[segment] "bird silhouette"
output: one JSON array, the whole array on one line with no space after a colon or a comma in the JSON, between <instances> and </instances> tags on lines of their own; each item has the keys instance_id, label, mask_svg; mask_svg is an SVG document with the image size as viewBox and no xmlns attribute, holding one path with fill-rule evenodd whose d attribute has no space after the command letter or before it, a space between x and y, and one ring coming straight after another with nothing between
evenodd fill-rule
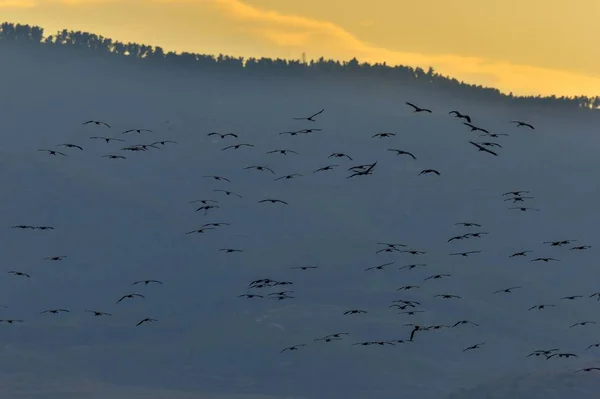
<instances>
[{"instance_id":1,"label":"bird silhouette","mask_svg":"<svg viewBox=\"0 0 600 399\"><path fill-rule=\"evenodd\" d=\"M60 144L57 146L63 146L69 148L76 148L80 150L84 150L82 149L84 148L78 145L66 143L67 144Z\"/></svg>"},{"instance_id":2,"label":"bird silhouette","mask_svg":"<svg viewBox=\"0 0 600 399\"><path fill-rule=\"evenodd\" d=\"M164 283L158 280L138 280L140 281L136 281L131 285L142 284L147 285L151 283L162 284Z\"/></svg>"},{"instance_id":3,"label":"bird silhouette","mask_svg":"<svg viewBox=\"0 0 600 399\"><path fill-rule=\"evenodd\" d=\"M241 143L242 144L238 144L232 145L222 148L222 151L224 151L231 148L236 149L236 150L242 147L253 147L255 146L251 144Z\"/></svg>"},{"instance_id":4,"label":"bird silhouette","mask_svg":"<svg viewBox=\"0 0 600 399\"><path fill-rule=\"evenodd\" d=\"M149 318L145 318L141 320L136 324L136 326L140 326L141 324L154 322L158 321L157 319Z\"/></svg>"},{"instance_id":5,"label":"bird silhouette","mask_svg":"<svg viewBox=\"0 0 600 399\"><path fill-rule=\"evenodd\" d=\"M126 159L126 157L124 156L108 154L109 155L105 155L101 156L104 157L112 159Z\"/></svg>"},{"instance_id":6,"label":"bird silhouette","mask_svg":"<svg viewBox=\"0 0 600 399\"><path fill-rule=\"evenodd\" d=\"M454 110L452 111L450 111L449 114L453 114L456 118L461 118L466 120L470 123L472 121L469 115L463 114L458 111Z\"/></svg>"},{"instance_id":7,"label":"bird silhouette","mask_svg":"<svg viewBox=\"0 0 600 399\"><path fill-rule=\"evenodd\" d=\"M293 346L284 348L280 353L282 353L286 351L294 351L301 347L306 346L306 344L300 344Z\"/></svg>"},{"instance_id":8,"label":"bird silhouette","mask_svg":"<svg viewBox=\"0 0 600 399\"><path fill-rule=\"evenodd\" d=\"M68 156L65 153L53 150L45 149L39 149L38 151L48 152L49 155L57 156L55 155Z\"/></svg>"},{"instance_id":9,"label":"bird silhouette","mask_svg":"<svg viewBox=\"0 0 600 399\"><path fill-rule=\"evenodd\" d=\"M91 124L92 123L96 125L101 125L105 126L109 128L111 127L110 125L106 123L101 121L90 120L85 122L84 121L83 125Z\"/></svg>"},{"instance_id":10,"label":"bird silhouette","mask_svg":"<svg viewBox=\"0 0 600 399\"><path fill-rule=\"evenodd\" d=\"M407 151L396 149L389 149L386 151L391 151L396 152L396 155L407 155L411 157L415 160L418 159L412 153Z\"/></svg>"},{"instance_id":11,"label":"bird silhouette","mask_svg":"<svg viewBox=\"0 0 600 399\"><path fill-rule=\"evenodd\" d=\"M118 304L119 303L125 299L133 299L136 297L145 298L145 296L141 294L135 293L130 293L132 294L127 294L122 296L116 303Z\"/></svg>"},{"instance_id":12,"label":"bird silhouette","mask_svg":"<svg viewBox=\"0 0 600 399\"><path fill-rule=\"evenodd\" d=\"M432 113L433 112L429 109L419 107L414 104L409 102L405 102L405 104L406 104L413 108L415 113L424 112Z\"/></svg>"},{"instance_id":13,"label":"bird silhouette","mask_svg":"<svg viewBox=\"0 0 600 399\"><path fill-rule=\"evenodd\" d=\"M296 117L292 119L299 120L305 120L313 122L315 122L314 118L324 112L324 107L323 109L307 117Z\"/></svg>"},{"instance_id":14,"label":"bird silhouette","mask_svg":"<svg viewBox=\"0 0 600 399\"><path fill-rule=\"evenodd\" d=\"M474 141L469 141L471 144L478 148L478 151L486 152L491 154L495 156L499 156L498 155L497 153L486 148L478 143L472 142Z\"/></svg>"},{"instance_id":15,"label":"bird silhouette","mask_svg":"<svg viewBox=\"0 0 600 399\"><path fill-rule=\"evenodd\" d=\"M96 316L111 316L111 314L109 313L104 312L100 311L90 310L85 310L86 312L93 313L95 317Z\"/></svg>"},{"instance_id":16,"label":"bird silhouette","mask_svg":"<svg viewBox=\"0 0 600 399\"><path fill-rule=\"evenodd\" d=\"M533 130L536 129L530 124L525 122L519 121L510 121L510 123L516 123L517 125L517 127L524 126L528 127Z\"/></svg>"},{"instance_id":17,"label":"bird silhouette","mask_svg":"<svg viewBox=\"0 0 600 399\"><path fill-rule=\"evenodd\" d=\"M211 136L216 135L220 136L221 139L223 139L226 137L230 136L236 138L238 138L238 135L234 133L226 133L222 134L217 132L210 132L212 133L208 133L207 136Z\"/></svg>"},{"instance_id":18,"label":"bird silhouette","mask_svg":"<svg viewBox=\"0 0 600 399\"><path fill-rule=\"evenodd\" d=\"M89 138L92 139L98 139L105 140L107 144L108 143L111 141L116 141L122 142L126 141L121 139L108 137L100 136L93 136Z\"/></svg>"},{"instance_id":19,"label":"bird silhouette","mask_svg":"<svg viewBox=\"0 0 600 399\"><path fill-rule=\"evenodd\" d=\"M498 290L494 292L493 293L493 294L502 293L512 293L512 290L521 288L523 287L517 286L513 287L511 287L504 289Z\"/></svg>"},{"instance_id":20,"label":"bird silhouette","mask_svg":"<svg viewBox=\"0 0 600 399\"><path fill-rule=\"evenodd\" d=\"M438 171L433 169L423 169L419 174L419 175L430 174L435 174L439 176L442 174Z\"/></svg>"}]
</instances>

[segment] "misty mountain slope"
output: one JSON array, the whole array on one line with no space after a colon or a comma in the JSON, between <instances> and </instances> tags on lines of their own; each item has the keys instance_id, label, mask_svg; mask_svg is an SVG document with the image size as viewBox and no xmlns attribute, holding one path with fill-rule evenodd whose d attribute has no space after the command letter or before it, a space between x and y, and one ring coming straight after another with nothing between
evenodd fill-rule
<instances>
[{"instance_id":1,"label":"misty mountain slope","mask_svg":"<svg viewBox=\"0 0 600 399\"><path fill-rule=\"evenodd\" d=\"M0 151L1 209L5 226L0 231L4 260L0 282L0 319L24 319L23 324L0 324L6 374L21 370L50 379L68 374L77 380L109 384L117 397L127 397L127 387L140 387L150 391L275 397L340 398L364 396L438 398L506 376L543 372L573 374L574 381L588 381L590 376L573 370L598 365L598 350L584 350L598 339L598 325L568 327L580 321L595 319L600 302L587 296L600 290L594 260L599 188L593 183L598 162L590 122L564 121L554 114L521 115L519 110L494 109L483 104L461 103L460 110L471 115L474 124L502 134L497 157L479 151L467 141L484 139L447 113L458 106L454 98L398 89L383 91L381 97L359 86L206 75L172 77L168 70L145 70L137 76L135 66L62 61L47 65L28 53L12 65L2 64L3 76L12 76L9 97L0 115L5 144ZM480 325L416 333L415 341L391 346L352 346L359 341L408 339L412 328L405 323L452 324L465 318ZM524 203L541 211L517 212L501 193L528 189L535 198ZM526 358L532 350L556 347L579 354L577 359ZM424 312L410 316L388 306L396 299L418 300ZM379 242L399 242L426 254L378 253ZM250 281L266 277L294 284L268 289L247 289ZM346 179L350 166L378 161L372 175ZM291 289L294 299L237 298L247 292L264 294ZM82 399L101 388L66 381ZM122 151L123 146L177 140L140 152ZM490 235L447 243L449 237L479 230ZM336 332L351 333L338 342L312 342L316 338ZM196 212L198 199L217 200L219 208ZM184 234L212 222L230 223L201 234ZM37 397L17 384L7 384L7 394ZM414 114L405 100L433 109L433 114ZM18 224L55 226L49 231L11 229ZM551 248L543 241L577 239L567 247ZM521 117L537 127L533 131L507 122ZM206 136L211 131L239 133L239 139ZM323 130L292 136L278 133L313 127ZM326 108L313 122L293 120ZM249 165L268 165L275 173L243 169ZM106 135L126 141L106 143L89 137ZM52 307L72 310L58 315L39 313ZM480 222L481 229L456 226L460 221ZM68 156L52 156L37 150L47 148L62 151ZM65 388L39 384L49 396ZM258 203L265 198L282 199L290 205ZM165 284L131 285L143 279L158 279ZM389 148L411 151L417 159L392 153ZM81 124L90 119L106 121L111 127ZM279 353L284 347L307 343L296 352ZM371 138L383 130L397 133L392 138ZM266 154L275 149L292 149L299 154ZM556 257L560 262L530 262L536 257ZM127 293L142 293L144 298L117 300ZM441 176L418 174L429 167L441 171ZM96 317L85 309L106 311L113 316ZM80 144L85 150L57 147L60 143ZM349 309L366 309L368 314L342 315ZM149 128L151 132L121 134L131 128ZM523 286L510 294L492 292L513 286ZM435 294L458 294L462 299L439 299ZM548 303L557 307L528 311L531 306ZM587 251L568 250L573 245L594 245ZM303 175L289 180L273 180L294 172ZM534 250L526 257L508 257L522 250ZM448 273L451 277L424 281L428 276ZM255 146L222 150L237 143L249 143ZM465 258L450 253L482 250ZM396 291L403 285L419 285L418 290ZM331 171L313 172L329 164L340 165ZM7 274L12 270L30 273L30 278ZM382 270L364 270L388 262L395 262ZM146 316L159 321L135 327ZM466 347L483 342L481 349L463 352ZM340 151L354 158L327 158ZM304 271L290 268L305 265L321 266ZM101 158L108 154L124 155L126 159ZM428 266L397 270L417 262ZM230 190L243 196L227 195L214 189ZM238 253L222 253L223 248L243 249ZM574 301L559 299L571 295L585 296ZM67 254L61 262L43 259ZM231 183L202 176L225 176Z\"/></svg>"}]
</instances>

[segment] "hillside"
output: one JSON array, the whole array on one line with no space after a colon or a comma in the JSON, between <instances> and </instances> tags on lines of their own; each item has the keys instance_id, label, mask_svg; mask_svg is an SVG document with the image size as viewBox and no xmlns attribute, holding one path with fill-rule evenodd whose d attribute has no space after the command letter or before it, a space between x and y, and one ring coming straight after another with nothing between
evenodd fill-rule
<instances>
[{"instance_id":1,"label":"hillside","mask_svg":"<svg viewBox=\"0 0 600 399\"><path fill-rule=\"evenodd\" d=\"M4 144L0 150L1 212L5 227L0 229L4 261L0 286L0 319L23 319L23 323L0 324L3 396L19 398L200 398L237 399L405 397L469 399L527 377L535 384L544 384L546 375L564 375L564 385L553 392L581 399L600 387L594 372L573 374L578 368L600 366L599 349L585 349L598 340L598 324L569 328L582 320L597 321L598 301L588 296L600 290L595 258L600 186L593 184L598 169L596 119L594 111L481 100L417 84L391 85L359 79L254 75L221 70L191 70L39 44L12 42L0 47L1 104L0 123ZM500 134L497 158L479 151L468 142L485 140L447 112L456 109L471 115L474 124ZM465 318L477 324L417 334L415 341L384 347L351 345L363 341L407 340L412 328L405 323L453 324ZM534 198L524 204L539 211L515 212L503 192L527 189ZM578 354L578 358L548 360L526 355L544 347ZM465 220L482 224L483 238L447 242L451 236L477 231L454 224ZM400 242L427 254L379 253L378 242ZM419 300L421 313L409 316L389 307L397 299ZM263 278L294 282L291 286L248 291L249 282ZM349 167L378 161L372 175L347 179ZM177 141L139 152L122 151L123 147L163 140ZM212 221L230 223L201 234L184 234ZM196 199L218 200L219 208L197 212ZM268 300L268 292L293 289L293 299ZM317 338L337 332L349 332L340 342L312 342ZM543 241L578 240L567 247L551 248ZM405 100L432 109L432 113L414 113ZM20 224L55 227L47 231L10 228ZM308 128L323 129L310 134L284 135L278 133ZM237 133L240 139L206 136L212 131ZM256 164L267 164L275 173L243 169ZM106 135L126 141L106 143L89 137ZM510 120L523 120L535 125L535 130L515 126ZM325 109L313 122L293 120ZM530 262L539 255L558 258L560 262ZM146 296L116 303L121 296L136 292ZM267 296L250 300L237 297L249 291ZM390 147L412 152L417 159L392 153ZM221 150L234 143L250 143L255 147ZM512 252L534 250L528 257L508 258ZM483 251L465 258L448 254L473 250ZM511 294L492 294L509 286L522 286ZM424 281L429 275L451 273L447 279ZM531 312L529 307L546 303L557 307ZM299 154L266 154L274 149L291 149ZM347 153L353 160L327 158L335 152ZM61 314L39 314L55 307L71 310ZM429 167L441 171L441 176L418 174ZM283 199L289 205L258 202L267 198ZM458 294L462 299L438 299L434 294ZM67 156L51 156L38 149L56 149ZM230 189L243 197L226 196L214 189ZM394 137L376 139L375 132L396 132ZM225 176L232 183L209 180L206 175ZM411 263L427 263L427 267L398 270ZM386 262L395 262L383 270L364 270ZM329 164L340 165L332 171L312 173ZM149 278L165 284L131 285ZM354 308L367 310L368 314L342 315ZM294 172L303 176L288 180L273 180ZM401 285L419 285L414 291L396 291ZM95 317L88 309L104 311L113 316ZM111 127L83 123L90 120L106 121ZM308 346L280 353L283 348L304 343ZM589 251L573 251L571 246L588 244ZM79 144L84 149L57 147L63 143ZM466 347L483 342L481 349L463 352ZM290 269L302 265L318 265L319 269ZM136 326L146 316L159 321ZM9 275L9 271L27 272L31 277ZM568 295L582 295L581 300L561 300ZM153 131L123 134L128 128ZM102 158L108 154L124 155L126 159ZM220 252L225 248L243 249L240 253ZM43 259L66 254L61 262ZM515 383L507 398L523 386Z\"/></svg>"},{"instance_id":2,"label":"hillside","mask_svg":"<svg viewBox=\"0 0 600 399\"><path fill-rule=\"evenodd\" d=\"M558 111L596 111L600 106L600 96L593 97L581 96L572 97L540 96L515 96L511 93L502 93L497 89L467 82L460 81L450 76L443 76L430 67L426 70L420 67L361 62L355 58L345 61L321 58L305 62L289 59L247 58L225 55L182 53L167 51L158 46L130 42L125 43L88 32L63 30L46 36L43 27L5 22L0 24L0 46L7 48L17 46L22 50L25 46L34 48L36 53L47 52L56 55L66 52L70 55L84 56L147 67L159 67L169 66L171 71L177 71L178 74L200 72L233 74L254 77L266 76L270 78L328 80L356 84L361 81L372 89L380 87L403 88L414 87L437 95L441 93L454 97L467 98L471 101L484 101L497 106L508 105L533 108L550 107Z\"/></svg>"}]
</instances>

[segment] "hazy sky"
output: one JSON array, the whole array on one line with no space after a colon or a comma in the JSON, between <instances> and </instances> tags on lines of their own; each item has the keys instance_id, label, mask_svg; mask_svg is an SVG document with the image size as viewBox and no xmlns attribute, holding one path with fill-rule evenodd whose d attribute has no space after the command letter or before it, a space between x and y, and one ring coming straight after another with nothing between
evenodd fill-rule
<instances>
[{"instance_id":1,"label":"hazy sky","mask_svg":"<svg viewBox=\"0 0 600 399\"><path fill-rule=\"evenodd\" d=\"M470 82L495 86L504 91L532 94L600 95L600 52L595 50L600 32L596 19L600 13L600 2L593 0L518 0L487 1L475 0L430 0L426 3L401 0L125 0L0 0L2 20L41 25L49 35L62 28L90 31L124 41L133 41L162 46L169 50L232 54L246 56L292 57L298 59L304 51L309 59L320 57L346 59L356 56L360 60L435 67L438 71Z\"/></svg>"}]
</instances>

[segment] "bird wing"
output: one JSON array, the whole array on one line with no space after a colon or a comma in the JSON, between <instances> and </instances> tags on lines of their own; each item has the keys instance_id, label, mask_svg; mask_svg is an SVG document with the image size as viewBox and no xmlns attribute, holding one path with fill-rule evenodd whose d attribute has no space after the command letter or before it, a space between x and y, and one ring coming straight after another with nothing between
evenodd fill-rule
<instances>
[{"instance_id":1,"label":"bird wing","mask_svg":"<svg viewBox=\"0 0 600 399\"><path fill-rule=\"evenodd\" d=\"M313 118L318 115L322 113L323 111L324 113L324 107L322 110L310 116L309 118Z\"/></svg>"}]
</instances>

